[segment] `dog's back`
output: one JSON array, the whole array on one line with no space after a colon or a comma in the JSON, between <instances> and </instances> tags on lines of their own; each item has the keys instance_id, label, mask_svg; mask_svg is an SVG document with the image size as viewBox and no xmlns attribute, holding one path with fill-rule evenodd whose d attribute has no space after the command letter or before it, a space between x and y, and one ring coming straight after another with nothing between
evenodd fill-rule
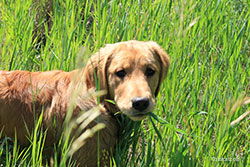
<instances>
[{"instance_id":1,"label":"dog's back","mask_svg":"<svg viewBox=\"0 0 250 167\"><path fill-rule=\"evenodd\" d=\"M0 74L0 128L3 129L3 135L11 137L15 137L15 132L19 142L26 145L29 144L27 138L27 127L30 133L34 125L34 119L38 117L43 110L44 118L45 123L52 112L59 108L58 115L60 119L60 117L63 113L59 112L60 111L65 111L66 113L67 106L65 98L66 92L71 79L70 75L66 72L59 71L41 72L15 71L1 71Z\"/></svg>"},{"instance_id":2,"label":"dog's back","mask_svg":"<svg viewBox=\"0 0 250 167\"><path fill-rule=\"evenodd\" d=\"M65 118L72 93L79 83L76 83L72 80L80 80L76 77L78 72L81 76L81 70L76 70L71 72L56 71L40 72L16 71L0 71L0 130L2 130L2 136L8 136L13 138L17 137L18 142L22 145L29 145L28 134L32 133L34 126L34 120L38 118L43 111L43 125L47 131L45 146L51 146L56 143L56 139L60 134L63 122ZM116 120L111 116L103 112L100 117L99 121L105 124L107 127L100 131L99 140L97 133L90 139L86 140L86 144L74 154L75 159L82 165L87 164L91 166L96 166L97 152L97 142L100 141L99 149L109 151L109 149L114 147L117 137L117 127ZM80 110L87 110L96 106L97 106L96 102L91 99L87 99L81 98L81 102L75 102L77 106L76 105L72 116L79 114ZM93 127L97 122L93 122L89 124L88 128ZM53 119L56 119L56 126L54 128ZM106 161L100 160L101 165ZM84 83L79 85L84 88ZM86 93L85 88L82 92ZM74 135L74 131L73 129L72 135Z\"/></svg>"}]
</instances>

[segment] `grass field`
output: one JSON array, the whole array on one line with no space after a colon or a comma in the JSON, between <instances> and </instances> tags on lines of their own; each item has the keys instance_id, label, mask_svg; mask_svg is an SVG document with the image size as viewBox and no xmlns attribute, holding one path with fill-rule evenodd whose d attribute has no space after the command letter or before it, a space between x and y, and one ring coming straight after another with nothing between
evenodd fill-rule
<instances>
[{"instance_id":1,"label":"grass field","mask_svg":"<svg viewBox=\"0 0 250 167\"><path fill-rule=\"evenodd\" d=\"M171 58L171 64L168 76L162 86L161 92L157 98L157 103L154 113L144 121L140 123L135 123L124 119L125 131L130 131L122 134L123 139L113 160L116 166L144 166L161 167L172 166L250 166L250 121L249 116L236 123L230 123L249 111L250 107L247 100L250 94L250 0L181 0L177 1L167 0L140 0L136 1L128 0L95 1L91 0L53 0L53 10L49 8L52 0L0 0L0 70L19 70L42 71L59 69L67 71L84 66L89 56L105 44L134 39L146 41L151 40L155 41L163 47ZM30 147L23 149L16 142L10 143L8 138L1 140L0 147L0 163L4 166L41 166L44 135L37 135L42 120L37 120L37 129L34 133ZM54 166L69 166L66 161L68 149L67 143L56 148L55 158L58 158L57 152L62 153L60 162L55 161Z\"/></svg>"}]
</instances>

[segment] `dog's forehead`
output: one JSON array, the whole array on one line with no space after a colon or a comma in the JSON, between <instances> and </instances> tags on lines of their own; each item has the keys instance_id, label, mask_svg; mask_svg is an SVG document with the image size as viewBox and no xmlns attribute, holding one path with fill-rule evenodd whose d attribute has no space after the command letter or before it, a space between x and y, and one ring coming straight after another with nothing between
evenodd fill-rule
<instances>
[{"instance_id":1,"label":"dog's forehead","mask_svg":"<svg viewBox=\"0 0 250 167\"><path fill-rule=\"evenodd\" d=\"M112 63L116 64L127 63L131 65L133 64L138 65L138 64L142 65L151 64L155 64L156 62L155 56L153 52L145 45L139 44L141 45L134 45L130 43L128 44L124 43L126 44L120 44L116 51L115 52L112 56Z\"/></svg>"}]
</instances>

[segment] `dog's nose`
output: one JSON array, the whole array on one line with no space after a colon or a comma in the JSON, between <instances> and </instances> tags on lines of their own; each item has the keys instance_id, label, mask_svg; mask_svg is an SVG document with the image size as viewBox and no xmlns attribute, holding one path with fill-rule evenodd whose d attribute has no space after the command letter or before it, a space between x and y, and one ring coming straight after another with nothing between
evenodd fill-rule
<instances>
[{"instance_id":1,"label":"dog's nose","mask_svg":"<svg viewBox=\"0 0 250 167\"><path fill-rule=\"evenodd\" d=\"M137 97L138 98L133 98L132 101L132 105L134 109L141 111L145 110L149 105L149 98L145 98Z\"/></svg>"}]
</instances>

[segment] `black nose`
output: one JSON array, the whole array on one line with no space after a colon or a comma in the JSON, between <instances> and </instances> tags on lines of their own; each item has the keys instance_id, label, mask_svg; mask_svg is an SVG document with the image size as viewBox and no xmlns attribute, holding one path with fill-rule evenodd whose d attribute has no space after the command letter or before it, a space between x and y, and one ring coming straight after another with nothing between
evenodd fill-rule
<instances>
[{"instance_id":1,"label":"black nose","mask_svg":"<svg viewBox=\"0 0 250 167\"><path fill-rule=\"evenodd\" d=\"M133 98L132 101L132 105L134 109L141 111L145 110L149 105L149 99L147 98L136 97L138 98Z\"/></svg>"}]
</instances>

